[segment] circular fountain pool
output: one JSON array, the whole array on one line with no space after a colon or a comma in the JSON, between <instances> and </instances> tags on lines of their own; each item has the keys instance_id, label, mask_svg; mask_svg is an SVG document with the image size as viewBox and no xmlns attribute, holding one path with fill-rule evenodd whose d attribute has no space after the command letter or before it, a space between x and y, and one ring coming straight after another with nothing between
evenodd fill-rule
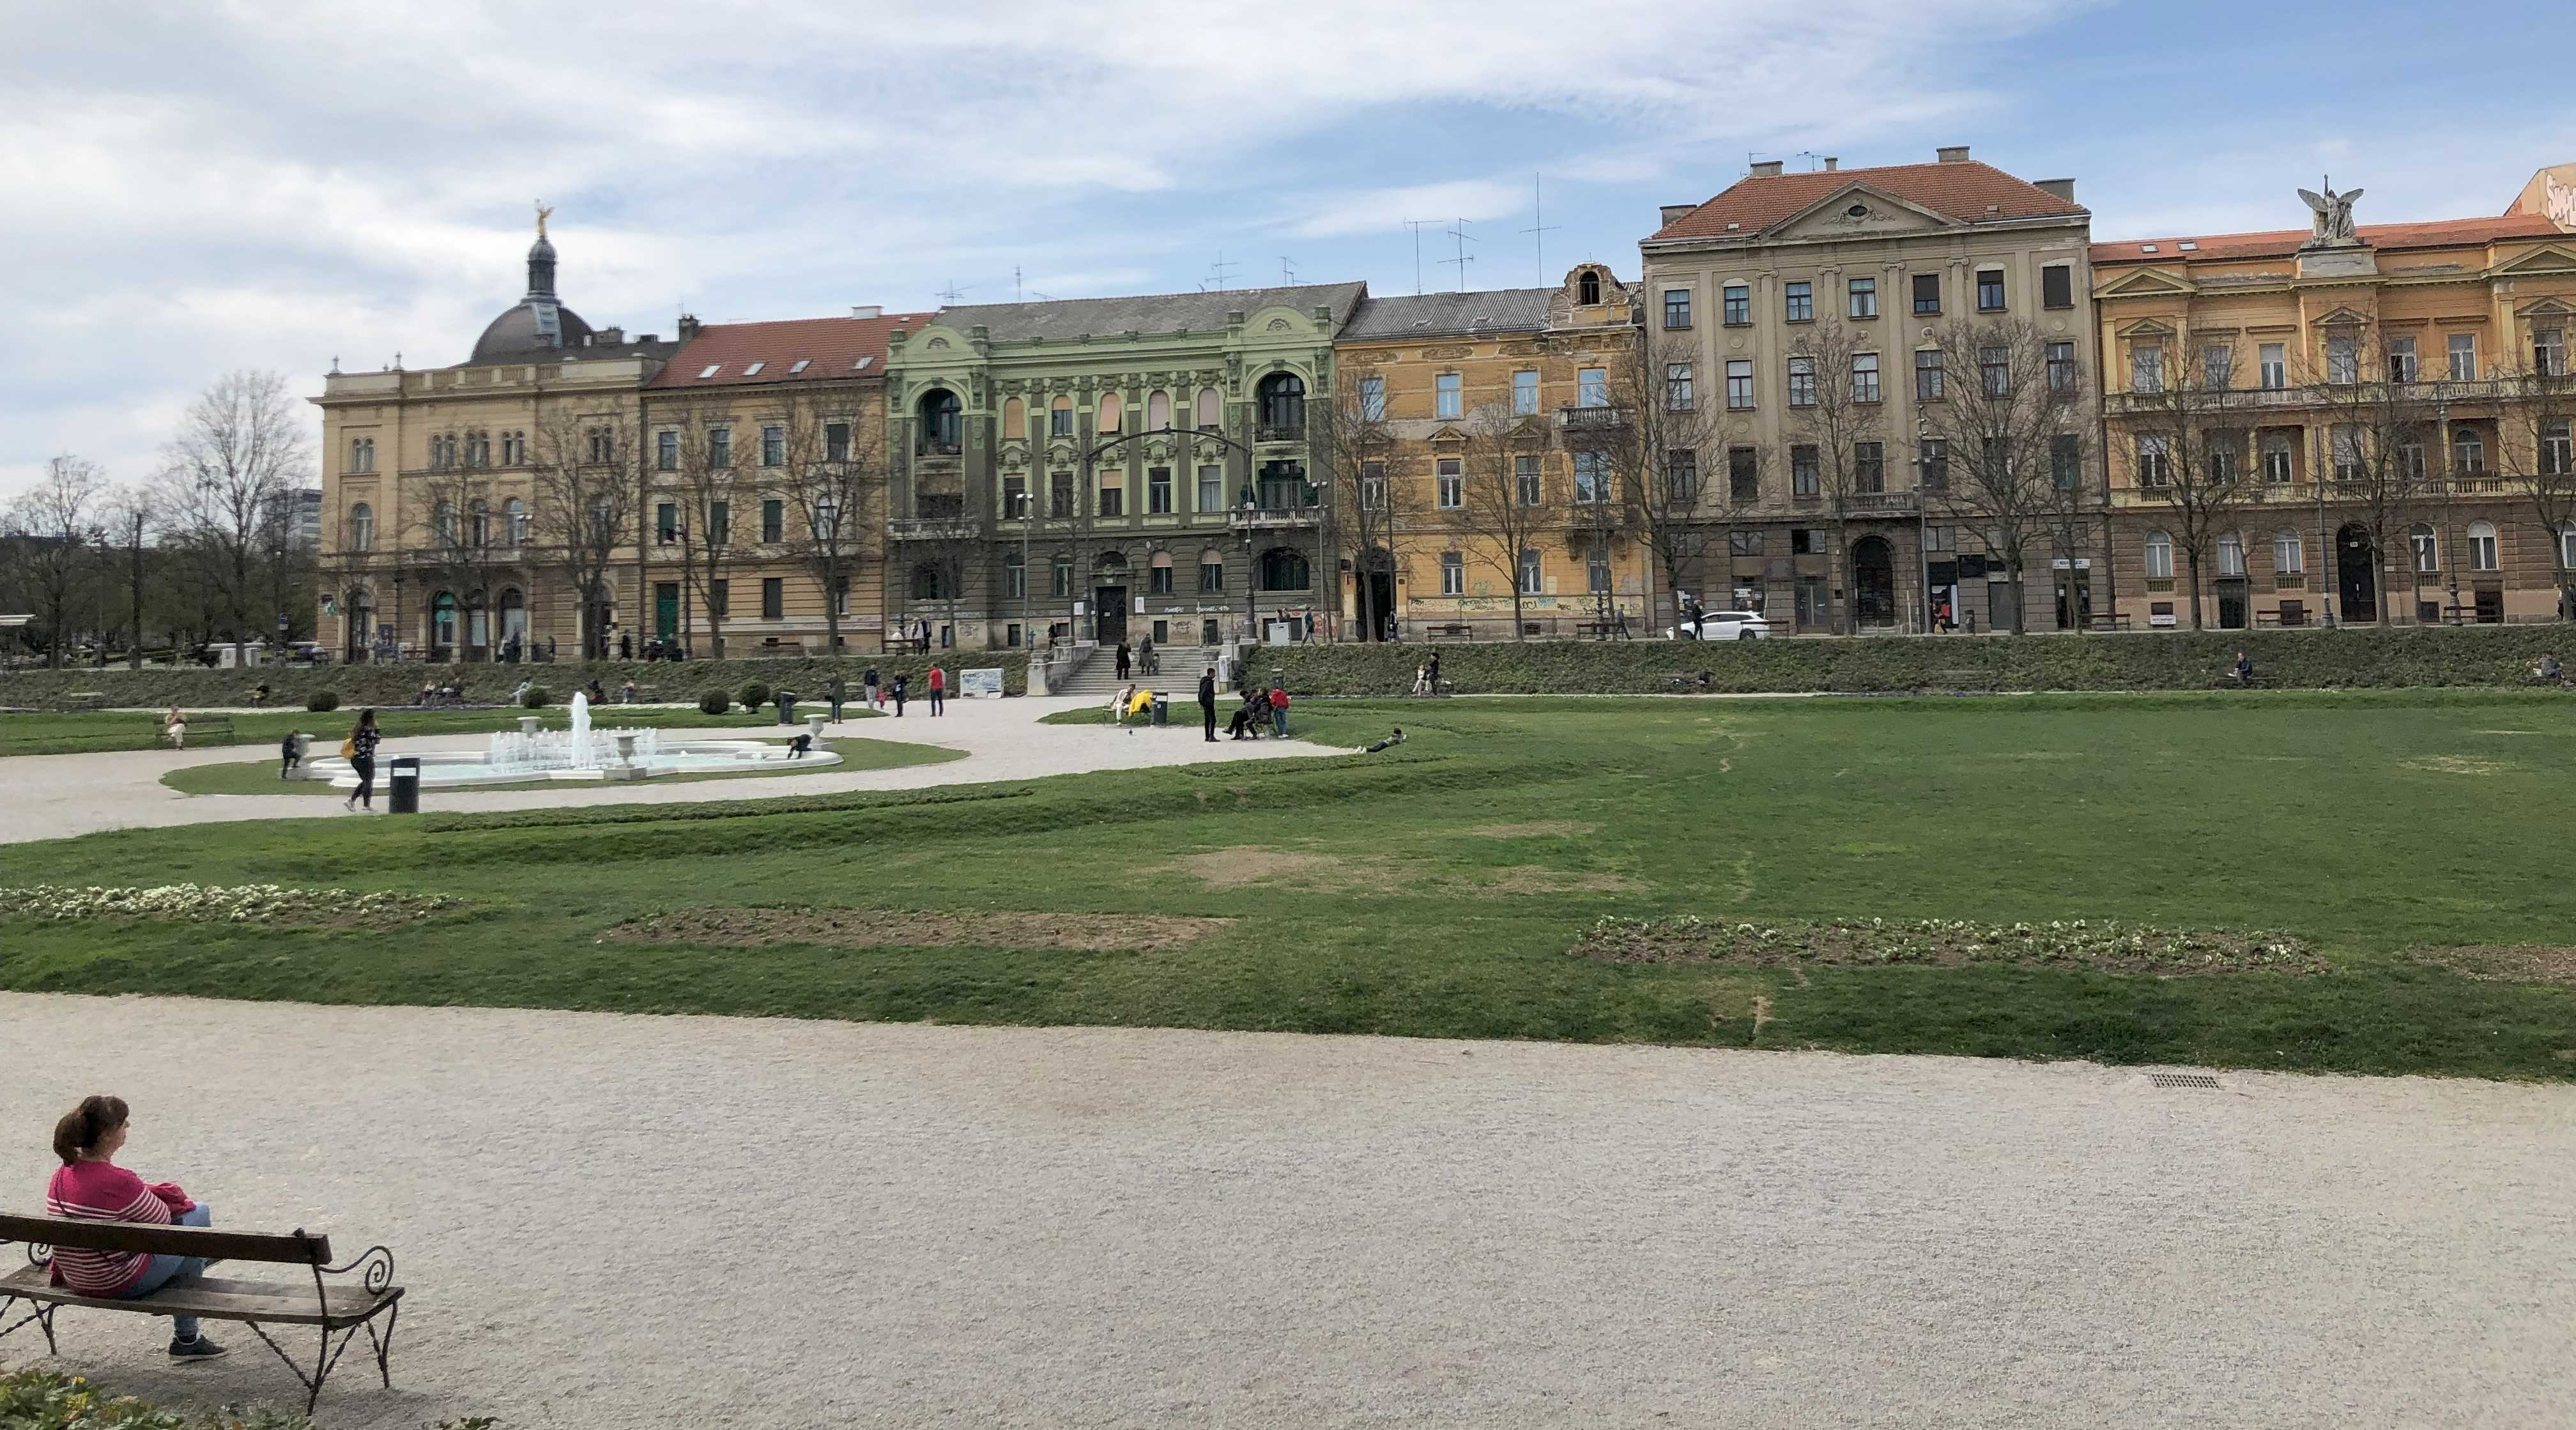
<instances>
[{"instance_id":1,"label":"circular fountain pool","mask_svg":"<svg viewBox=\"0 0 2576 1430\"><path fill-rule=\"evenodd\" d=\"M494 733L486 750L431 752L406 755L389 745L378 752L378 784L388 776L393 757L418 759L423 788L451 788L549 781L604 782L696 774L779 772L839 764L841 758L820 741L800 757L790 741L681 735L654 729L579 730ZM338 788L355 789L358 779L349 762L335 754L307 760L305 778L326 781Z\"/></svg>"}]
</instances>

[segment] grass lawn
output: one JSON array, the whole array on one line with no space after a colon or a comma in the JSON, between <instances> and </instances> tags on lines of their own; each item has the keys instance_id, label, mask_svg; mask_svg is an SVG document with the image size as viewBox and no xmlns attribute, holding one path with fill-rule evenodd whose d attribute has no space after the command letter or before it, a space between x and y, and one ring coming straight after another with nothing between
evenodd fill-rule
<instances>
[{"instance_id":1,"label":"grass lawn","mask_svg":"<svg viewBox=\"0 0 2576 1430\"><path fill-rule=\"evenodd\" d=\"M103 752L166 748L158 713L99 711L0 715L0 756ZM560 704L533 711L509 708L380 712L380 723L391 732L418 735L514 730L521 714L539 714L549 730L565 728L569 715ZM739 728L752 733L778 730L774 715L740 711L712 717L694 707L594 706L595 725L664 728ZM329 736L331 746L355 724L357 706L321 713L285 710L231 716L239 744L276 747L289 730ZM846 718L881 718L880 712L861 710L854 705L845 710ZM815 701L798 705L800 714L818 713L826 708ZM209 743L193 728L188 746L198 748Z\"/></svg>"},{"instance_id":2,"label":"grass lawn","mask_svg":"<svg viewBox=\"0 0 2576 1430\"><path fill-rule=\"evenodd\" d=\"M863 739L824 740L823 747L841 755L841 764L793 763L736 771L663 776L648 781L655 786L713 780L784 778L810 774L872 770L942 762L964 758L964 751L912 743ZM191 795L324 795L344 799L348 792L321 780L278 780L276 758L189 767L163 775L160 784ZM475 786L476 791L563 787L559 781L529 781ZM433 801L438 791L428 791Z\"/></svg>"},{"instance_id":3,"label":"grass lawn","mask_svg":"<svg viewBox=\"0 0 2576 1430\"><path fill-rule=\"evenodd\" d=\"M2469 978L2415 958L2422 945L2553 945L2576 921L2564 812L2576 796L2576 708L2554 693L2213 694L1885 700L1481 699L1300 703L1299 735L1354 747L1401 723L1411 740L1385 754L1096 774L930 790L312 825L297 821L110 833L9 848L9 884L277 883L450 894L475 906L386 936L345 929L0 920L0 985L23 989L968 1022L1081 1023L1773 1046L2544 1078L2576 1077L2576 986ZM1734 921L2114 919L2183 930L2280 931L2312 943L2327 970L2162 978L2040 966L1774 966L1593 960L1568 951L1606 915ZM859 909L775 934L750 907ZM1022 911L1084 926L1085 938L1056 937ZM658 915L688 915L657 930L610 931Z\"/></svg>"}]
</instances>

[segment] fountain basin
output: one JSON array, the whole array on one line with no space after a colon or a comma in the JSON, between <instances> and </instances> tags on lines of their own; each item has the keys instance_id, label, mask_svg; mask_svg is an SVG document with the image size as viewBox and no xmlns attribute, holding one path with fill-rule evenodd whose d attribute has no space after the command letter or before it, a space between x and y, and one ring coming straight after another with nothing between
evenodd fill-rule
<instances>
[{"instance_id":1,"label":"fountain basin","mask_svg":"<svg viewBox=\"0 0 2576 1430\"><path fill-rule=\"evenodd\" d=\"M598 783L616 780L765 770L779 772L840 764L840 756L821 746L796 759L788 742L741 738L679 738L657 731L597 731L587 751L572 749L558 731L554 748L542 748L515 732L494 737L492 750L403 753L388 744L377 755L378 784L383 785L391 759L398 755L419 761L422 788L433 789L540 782ZM355 789L358 780L348 761L335 755L306 761L306 778L327 781L336 788ZM632 761L622 758L619 735L631 736Z\"/></svg>"}]
</instances>

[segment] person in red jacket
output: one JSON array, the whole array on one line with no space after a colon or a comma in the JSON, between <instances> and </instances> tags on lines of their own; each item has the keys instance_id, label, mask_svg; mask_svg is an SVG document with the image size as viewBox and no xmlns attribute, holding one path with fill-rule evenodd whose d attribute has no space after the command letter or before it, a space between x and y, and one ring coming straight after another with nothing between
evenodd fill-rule
<instances>
[{"instance_id":1,"label":"person in red jacket","mask_svg":"<svg viewBox=\"0 0 2576 1430\"><path fill-rule=\"evenodd\" d=\"M934 716L944 715L944 698L946 683L943 668L933 664L929 671L927 679L930 713Z\"/></svg>"},{"instance_id":2,"label":"person in red jacket","mask_svg":"<svg viewBox=\"0 0 2576 1430\"><path fill-rule=\"evenodd\" d=\"M1274 729L1274 735L1278 738L1287 738L1287 715L1289 697L1281 680L1275 678L1269 694L1269 703Z\"/></svg>"},{"instance_id":3,"label":"person in red jacket","mask_svg":"<svg viewBox=\"0 0 2576 1430\"><path fill-rule=\"evenodd\" d=\"M210 1207L193 1200L175 1183L148 1184L112 1160L128 1138L129 1107L120 1097L93 1094L57 1122L52 1145L62 1163L48 1183L47 1215L76 1220L204 1227L211 1224ZM129 1300L151 1294L175 1278L201 1276L207 1266L204 1258L59 1248L52 1255L50 1280L82 1295ZM182 1361L211 1359L226 1354L225 1349L201 1335L197 1317L175 1316L169 1356Z\"/></svg>"}]
</instances>

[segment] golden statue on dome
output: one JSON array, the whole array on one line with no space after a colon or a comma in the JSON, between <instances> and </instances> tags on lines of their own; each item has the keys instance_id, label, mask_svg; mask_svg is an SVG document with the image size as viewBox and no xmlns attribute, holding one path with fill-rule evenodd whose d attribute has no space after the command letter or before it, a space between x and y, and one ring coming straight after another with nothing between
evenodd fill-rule
<instances>
[{"instance_id":1,"label":"golden statue on dome","mask_svg":"<svg viewBox=\"0 0 2576 1430\"><path fill-rule=\"evenodd\" d=\"M537 234L540 239L546 237L546 227L547 221L553 210L540 200L535 202Z\"/></svg>"}]
</instances>

